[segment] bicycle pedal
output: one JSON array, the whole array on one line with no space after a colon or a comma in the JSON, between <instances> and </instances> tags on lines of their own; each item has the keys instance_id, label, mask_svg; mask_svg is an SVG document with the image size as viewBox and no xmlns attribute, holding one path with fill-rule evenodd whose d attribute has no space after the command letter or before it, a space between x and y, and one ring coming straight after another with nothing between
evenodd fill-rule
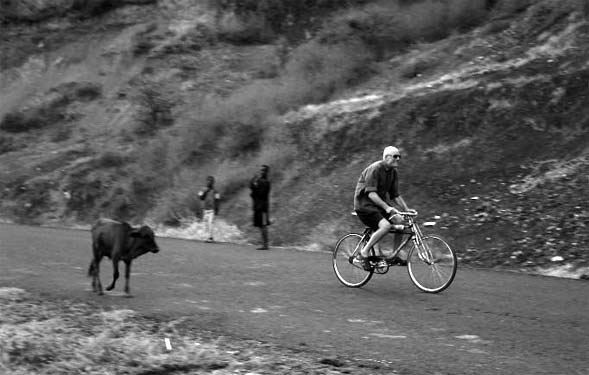
<instances>
[{"instance_id":1,"label":"bicycle pedal","mask_svg":"<svg viewBox=\"0 0 589 375\"><path fill-rule=\"evenodd\" d=\"M385 268L389 266L387 262L385 261L387 260L381 260L379 261L375 264L376 269L377 268Z\"/></svg>"}]
</instances>

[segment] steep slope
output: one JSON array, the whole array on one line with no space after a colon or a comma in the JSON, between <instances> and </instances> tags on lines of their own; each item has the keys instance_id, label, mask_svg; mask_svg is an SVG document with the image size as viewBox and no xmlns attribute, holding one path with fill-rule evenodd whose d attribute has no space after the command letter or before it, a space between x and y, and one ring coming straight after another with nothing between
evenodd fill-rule
<instances>
[{"instance_id":1,"label":"steep slope","mask_svg":"<svg viewBox=\"0 0 589 375\"><path fill-rule=\"evenodd\" d=\"M4 217L18 221L38 223L57 222L88 222L102 215L141 220L153 206L160 191L174 172L166 160L166 139L175 139L190 120L178 121L186 110L207 95L225 95L248 82L257 74L257 61L272 61L275 47L271 46L240 46L216 42L209 31L215 14L198 2L153 4L149 1L140 2L148 4L124 6L93 18L59 17L32 24L7 24L2 60L6 65L0 74L1 89L0 96L0 174L2 182L2 209ZM25 51L18 61L12 58L15 50ZM165 152L161 159L158 152Z\"/></svg>"},{"instance_id":2,"label":"steep slope","mask_svg":"<svg viewBox=\"0 0 589 375\"><path fill-rule=\"evenodd\" d=\"M559 264L581 272L587 265L589 210L586 201L589 145L588 130L589 27L577 0L559 4L544 0L505 15L498 12L485 25L429 43L419 43L372 64L343 91L330 88L337 85L325 78L327 90L314 96L295 84L294 99L286 104L279 100L289 82L280 75L295 68L297 42L276 38L254 43L235 43L219 31L219 18L228 32L236 21L209 8L205 2L134 2L91 18L51 17L29 25L6 23L0 77L0 208L5 219L28 223L87 224L99 216L191 226L200 211L194 193L208 174L216 175L224 196L221 217L244 231L246 239L255 240L258 234L250 228L248 180L261 162L272 165L273 195L271 236L275 245L294 245L328 250L342 233L361 227L350 214L355 181L364 166L378 158L383 147L392 143L403 149L402 188L405 199L420 212L422 220L437 223L427 230L440 233L456 247L463 264L529 269ZM345 50L317 50L333 54L332 62L341 61ZM354 70L363 60L356 59L349 67L342 62L338 68ZM291 111L281 115L272 106ZM305 35L310 39L314 32L311 25ZM296 107L307 100L318 104Z\"/></svg>"},{"instance_id":3,"label":"steep slope","mask_svg":"<svg viewBox=\"0 0 589 375\"><path fill-rule=\"evenodd\" d=\"M285 121L303 152L302 158L312 167L305 180L311 184L299 193L292 190L289 202L301 202L295 210L301 213L288 221L290 225L317 228L314 238L327 246L341 233L358 226L357 220L344 216L350 210L354 183L360 170L369 162L378 158L380 149L387 143L399 145L404 153L401 172L403 195L427 220L436 222L435 230L449 239L458 248L462 262L488 266L531 267L559 263L572 268L587 266L586 254L588 243L589 208L586 203L589 142L587 23L579 13L563 15L549 24L541 22L540 9L531 9L524 17L514 19L502 32L489 32L490 26L432 45L390 62L390 71L406 71L408 62L412 68L425 60L427 69L400 83L396 78L376 77L364 90L367 94L318 106L310 106L287 116ZM287 240L296 241L301 231L296 229ZM309 191L313 192L310 204L305 203Z\"/></svg>"}]
</instances>

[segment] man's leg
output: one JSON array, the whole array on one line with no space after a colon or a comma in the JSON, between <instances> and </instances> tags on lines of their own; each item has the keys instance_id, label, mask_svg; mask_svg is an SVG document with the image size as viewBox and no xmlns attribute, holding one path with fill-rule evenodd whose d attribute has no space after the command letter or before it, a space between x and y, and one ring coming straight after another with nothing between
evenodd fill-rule
<instances>
[{"instance_id":1,"label":"man's leg","mask_svg":"<svg viewBox=\"0 0 589 375\"><path fill-rule=\"evenodd\" d=\"M403 234L401 233L393 233L393 242L394 250L397 250L400 246L402 242L403 238ZM391 222L393 225L397 225L404 224L404 221L401 215L395 215L391 218ZM397 254L397 256L401 256L402 259L406 258L406 254L405 253L403 257L401 253Z\"/></svg>"},{"instance_id":2,"label":"man's leg","mask_svg":"<svg viewBox=\"0 0 589 375\"><path fill-rule=\"evenodd\" d=\"M213 212L210 217L209 226L209 239L212 240L213 240L213 233L214 225L215 215Z\"/></svg>"},{"instance_id":3,"label":"man's leg","mask_svg":"<svg viewBox=\"0 0 589 375\"><path fill-rule=\"evenodd\" d=\"M387 220L383 218L379 221L377 230L373 232L370 239L360 252L360 256L366 257L370 254L368 254L369 249L379 242L381 238L388 233L391 228L391 223Z\"/></svg>"},{"instance_id":4,"label":"man's leg","mask_svg":"<svg viewBox=\"0 0 589 375\"><path fill-rule=\"evenodd\" d=\"M205 212L204 218L207 228L206 228L208 236L207 241L212 241L213 239L213 226L214 212L207 210Z\"/></svg>"},{"instance_id":5,"label":"man's leg","mask_svg":"<svg viewBox=\"0 0 589 375\"><path fill-rule=\"evenodd\" d=\"M261 226L260 229L262 237L262 246L258 249L262 250L266 250L269 248L268 245L268 231L267 226Z\"/></svg>"}]
</instances>

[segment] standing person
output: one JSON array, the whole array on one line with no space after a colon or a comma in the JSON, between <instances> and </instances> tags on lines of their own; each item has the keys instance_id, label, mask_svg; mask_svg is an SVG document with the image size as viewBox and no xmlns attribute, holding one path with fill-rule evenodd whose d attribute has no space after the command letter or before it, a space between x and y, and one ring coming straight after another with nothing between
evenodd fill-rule
<instances>
[{"instance_id":1,"label":"standing person","mask_svg":"<svg viewBox=\"0 0 589 375\"><path fill-rule=\"evenodd\" d=\"M267 226L270 225L269 216L269 197L271 186L270 182L268 179L269 167L266 165L262 165L260 170L250 182L251 195L253 202L253 225L260 228L262 239L262 246L256 249L259 250L268 250L268 230Z\"/></svg>"},{"instance_id":2,"label":"standing person","mask_svg":"<svg viewBox=\"0 0 589 375\"><path fill-rule=\"evenodd\" d=\"M369 255L369 249L375 246L389 231L394 225L403 223L403 218L399 214L399 210L391 205L395 204L401 207L403 211L411 211L399 193L399 180L397 171L401 158L400 152L396 147L388 146L383 150L383 160L374 162L362 171L356 186L354 198L354 209L361 221L373 230L370 239L361 250L357 257L364 267L367 268L366 259ZM400 245L402 238L402 234L394 234L393 242L396 250ZM400 265L406 265L407 261L397 257L396 263Z\"/></svg>"},{"instance_id":3,"label":"standing person","mask_svg":"<svg viewBox=\"0 0 589 375\"><path fill-rule=\"evenodd\" d=\"M218 213L220 197L220 194L215 190L214 186L215 180L213 176L208 176L205 190L202 190L198 192L199 197L203 202L203 219L207 225L208 238L205 242L214 242L213 235L213 228L215 217Z\"/></svg>"}]
</instances>

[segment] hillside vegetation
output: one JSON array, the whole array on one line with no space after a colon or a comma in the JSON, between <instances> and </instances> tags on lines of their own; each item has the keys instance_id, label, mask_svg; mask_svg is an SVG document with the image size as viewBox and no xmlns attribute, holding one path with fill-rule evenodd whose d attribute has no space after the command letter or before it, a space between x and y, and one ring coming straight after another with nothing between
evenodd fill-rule
<instances>
[{"instance_id":1,"label":"hillside vegetation","mask_svg":"<svg viewBox=\"0 0 589 375\"><path fill-rule=\"evenodd\" d=\"M585 0L424 0L420 1L348 0L187 1L30 0L1 2L0 11L3 32L0 38L0 216L18 223L65 225L88 224L100 216L179 227L197 220L200 208L196 194L209 174L216 176L223 198L221 218L242 230L247 240L257 240L258 233L251 228L248 181L262 163L270 165L273 184L271 237L274 244L329 249L343 232L362 227L350 214L355 183L363 167L380 157L383 147L392 143L402 149L402 195L433 228L455 246L464 265L525 269L557 265L582 272L587 266L589 208L587 204L589 161L589 25L586 18L588 6Z\"/></svg>"}]
</instances>

